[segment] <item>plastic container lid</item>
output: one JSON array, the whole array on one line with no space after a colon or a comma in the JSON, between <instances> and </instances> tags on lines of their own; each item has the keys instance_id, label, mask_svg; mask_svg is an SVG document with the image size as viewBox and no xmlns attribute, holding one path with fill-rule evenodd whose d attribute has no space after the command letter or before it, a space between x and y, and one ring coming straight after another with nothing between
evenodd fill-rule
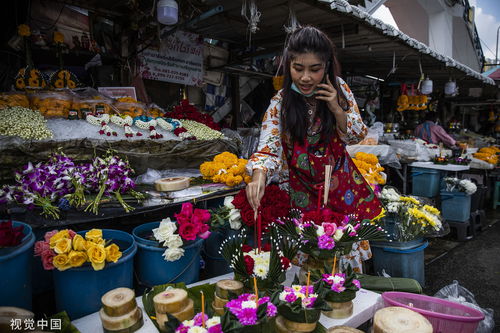
<instances>
[{"instance_id":1,"label":"plastic container lid","mask_svg":"<svg viewBox=\"0 0 500 333\"><path fill-rule=\"evenodd\" d=\"M174 0L159 0L157 6L160 7L167 7L165 6L176 8L174 9L178 9L178 5L176 1Z\"/></svg>"}]
</instances>

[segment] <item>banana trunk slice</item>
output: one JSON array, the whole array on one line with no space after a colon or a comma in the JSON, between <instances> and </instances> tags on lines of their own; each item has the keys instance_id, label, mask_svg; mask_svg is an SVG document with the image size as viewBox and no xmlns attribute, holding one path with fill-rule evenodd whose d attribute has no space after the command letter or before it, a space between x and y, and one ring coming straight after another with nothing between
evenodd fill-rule
<instances>
[{"instance_id":1,"label":"banana trunk slice","mask_svg":"<svg viewBox=\"0 0 500 333\"><path fill-rule=\"evenodd\" d=\"M174 313L170 313L171 315L175 317L181 322L185 321L186 320L191 320L194 316L194 304L193 300L189 299L188 300L187 305L180 311ZM165 329L165 322L169 321L168 320L168 317L166 313L162 313L156 312L156 320L159 326L162 331Z\"/></svg>"},{"instance_id":2,"label":"banana trunk slice","mask_svg":"<svg viewBox=\"0 0 500 333\"><path fill-rule=\"evenodd\" d=\"M141 317L135 324L128 328L119 330L108 330L104 328L103 327L103 332L106 333L132 333L140 329L143 325L144 324L142 314Z\"/></svg>"},{"instance_id":3,"label":"banana trunk slice","mask_svg":"<svg viewBox=\"0 0 500 333\"><path fill-rule=\"evenodd\" d=\"M216 307L213 301L212 303L212 308L213 308L215 313L219 316L225 315L224 314L225 308L223 307Z\"/></svg>"},{"instance_id":4,"label":"banana trunk slice","mask_svg":"<svg viewBox=\"0 0 500 333\"><path fill-rule=\"evenodd\" d=\"M289 320L285 318L283 318L283 322L285 327L290 331L299 332L303 332L305 333L314 331L317 325L317 322L311 323L304 323L294 322Z\"/></svg>"},{"instance_id":5,"label":"banana trunk slice","mask_svg":"<svg viewBox=\"0 0 500 333\"><path fill-rule=\"evenodd\" d=\"M409 309L401 307L387 307L379 310L375 313L374 320L374 333L433 333L433 328L429 321L422 315Z\"/></svg>"},{"instance_id":6,"label":"banana trunk slice","mask_svg":"<svg viewBox=\"0 0 500 333\"><path fill-rule=\"evenodd\" d=\"M25 319L34 319L34 313L24 309L15 307L9 307L0 307L0 332L11 332L11 319L20 319L23 324Z\"/></svg>"},{"instance_id":7,"label":"banana trunk slice","mask_svg":"<svg viewBox=\"0 0 500 333\"><path fill-rule=\"evenodd\" d=\"M214 296L214 301L213 303L215 307L222 308L230 301L227 299L220 298L219 296L215 295Z\"/></svg>"},{"instance_id":8,"label":"banana trunk slice","mask_svg":"<svg viewBox=\"0 0 500 333\"><path fill-rule=\"evenodd\" d=\"M108 292L102 296L101 301L103 305L103 309L105 313L109 316L114 317L118 317L126 314L130 312L137 307L134 291L128 288L117 288Z\"/></svg>"},{"instance_id":9,"label":"banana trunk slice","mask_svg":"<svg viewBox=\"0 0 500 333\"><path fill-rule=\"evenodd\" d=\"M217 296L223 299L229 299L229 292L239 295L243 293L243 289L244 287L242 282L234 280L226 279L222 280L221 280L216 283L216 296Z\"/></svg>"},{"instance_id":10,"label":"banana trunk slice","mask_svg":"<svg viewBox=\"0 0 500 333\"><path fill-rule=\"evenodd\" d=\"M133 326L142 319L142 312L141 308L137 307L135 309L128 313L124 315L116 317L114 317L107 315L102 307L99 313L103 328L109 331L116 331L124 329L128 329Z\"/></svg>"},{"instance_id":11,"label":"banana trunk slice","mask_svg":"<svg viewBox=\"0 0 500 333\"><path fill-rule=\"evenodd\" d=\"M364 333L364 332L357 329L346 326L334 326L336 327L331 327L328 331L328 333Z\"/></svg>"},{"instance_id":12,"label":"banana trunk slice","mask_svg":"<svg viewBox=\"0 0 500 333\"><path fill-rule=\"evenodd\" d=\"M170 289L156 295L153 299L155 309L156 313L174 313L186 307L188 303L188 296L187 292L183 289Z\"/></svg>"}]
</instances>

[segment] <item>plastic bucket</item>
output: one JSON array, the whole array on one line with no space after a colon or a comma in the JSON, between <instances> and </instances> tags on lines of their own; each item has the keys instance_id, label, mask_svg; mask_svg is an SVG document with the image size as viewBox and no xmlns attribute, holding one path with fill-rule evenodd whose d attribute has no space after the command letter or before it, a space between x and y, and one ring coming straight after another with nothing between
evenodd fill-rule
<instances>
[{"instance_id":1,"label":"plastic bucket","mask_svg":"<svg viewBox=\"0 0 500 333\"><path fill-rule=\"evenodd\" d=\"M460 222L465 222L469 220L471 211L471 196L463 192L453 192L441 191L441 212L443 217L447 220L455 221Z\"/></svg>"},{"instance_id":2,"label":"plastic bucket","mask_svg":"<svg viewBox=\"0 0 500 333\"><path fill-rule=\"evenodd\" d=\"M238 231L232 230L216 230L205 240L203 248L202 255L205 262L205 269L206 277L209 278L220 275L229 273L232 271L227 262L219 253L222 242L230 236L238 233Z\"/></svg>"},{"instance_id":3,"label":"plastic bucket","mask_svg":"<svg viewBox=\"0 0 500 333\"><path fill-rule=\"evenodd\" d=\"M433 327L433 332L452 333L458 332L463 333L474 333L480 321L484 319L484 314L480 311L461 304L438 298L429 296L402 292L383 292L382 297L386 306L398 306L408 308L421 314L429 320Z\"/></svg>"},{"instance_id":4,"label":"plastic bucket","mask_svg":"<svg viewBox=\"0 0 500 333\"><path fill-rule=\"evenodd\" d=\"M0 281L0 306L13 306L31 310L32 308L32 267L33 249L35 238L31 228L28 224L16 221L12 221L14 227L23 226L23 232L24 236L21 242L18 246L5 248L0 248L0 270L1 274Z\"/></svg>"},{"instance_id":5,"label":"plastic bucket","mask_svg":"<svg viewBox=\"0 0 500 333\"><path fill-rule=\"evenodd\" d=\"M381 275L383 270L392 277L398 277L411 278L416 280L423 286L425 283L424 256L424 249L428 246L428 242L421 239L407 242L370 242L373 255L373 261L375 272Z\"/></svg>"},{"instance_id":6,"label":"plastic bucket","mask_svg":"<svg viewBox=\"0 0 500 333\"><path fill-rule=\"evenodd\" d=\"M438 170L425 168L413 167L411 172L412 174L412 195L419 196L428 197L432 197L436 196L439 192L440 186L441 172Z\"/></svg>"},{"instance_id":7,"label":"plastic bucket","mask_svg":"<svg viewBox=\"0 0 500 333\"><path fill-rule=\"evenodd\" d=\"M183 247L185 251L183 256L179 260L172 262L166 261L162 255L165 251L165 248L160 246L159 242L144 238L151 230L158 227L160 222L150 222L139 226L133 229L133 235L137 243L138 251L135 261L136 272L139 282L148 287L169 283L183 282L187 284L199 281L200 263L200 254L203 243L203 239L197 239L194 242Z\"/></svg>"},{"instance_id":8,"label":"plastic bucket","mask_svg":"<svg viewBox=\"0 0 500 333\"><path fill-rule=\"evenodd\" d=\"M101 298L106 292L119 287L124 287L133 288L133 258L137 251L137 246L133 237L128 233L122 231L109 229L103 229L103 238L117 244L122 252L122 257L115 263L106 263L105 267L99 271L95 271L89 263L81 267L73 268L63 271L53 270L53 274L56 304L57 311L66 311L72 320L76 319L91 313L98 311L101 307ZM77 232L83 236L87 231Z\"/></svg>"}]
</instances>

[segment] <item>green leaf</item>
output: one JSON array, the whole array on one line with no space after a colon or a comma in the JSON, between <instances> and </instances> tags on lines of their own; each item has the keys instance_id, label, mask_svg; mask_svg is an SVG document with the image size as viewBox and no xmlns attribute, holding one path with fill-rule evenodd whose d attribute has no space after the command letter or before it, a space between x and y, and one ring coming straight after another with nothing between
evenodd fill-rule
<instances>
[{"instance_id":1,"label":"green leaf","mask_svg":"<svg viewBox=\"0 0 500 333\"><path fill-rule=\"evenodd\" d=\"M80 331L72 324L70 319L66 311L62 311L62 312L57 313L48 318L47 319L49 323L53 319L60 319L61 321L61 330L58 330L58 332L65 333L79 333Z\"/></svg>"}]
</instances>

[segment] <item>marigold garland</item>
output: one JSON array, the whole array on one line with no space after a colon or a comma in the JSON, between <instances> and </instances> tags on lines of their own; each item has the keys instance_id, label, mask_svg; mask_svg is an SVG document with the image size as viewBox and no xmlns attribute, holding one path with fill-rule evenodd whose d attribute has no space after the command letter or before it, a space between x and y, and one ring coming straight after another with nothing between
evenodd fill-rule
<instances>
[{"instance_id":1,"label":"marigold garland","mask_svg":"<svg viewBox=\"0 0 500 333\"><path fill-rule=\"evenodd\" d=\"M217 183L224 183L229 186L235 186L244 181L247 183L251 181L251 177L247 174L245 168L247 163L247 159L240 159L234 154L228 152L224 152L214 157L213 161L201 163L200 171L204 178Z\"/></svg>"},{"instance_id":2,"label":"marigold garland","mask_svg":"<svg viewBox=\"0 0 500 333\"><path fill-rule=\"evenodd\" d=\"M498 147L494 146L489 146L491 147L486 147L482 148L476 153L473 154L473 157L494 165L498 164L498 158L497 153L500 153L500 149Z\"/></svg>"},{"instance_id":3,"label":"marigold garland","mask_svg":"<svg viewBox=\"0 0 500 333\"><path fill-rule=\"evenodd\" d=\"M375 155L367 153L362 152L358 152L353 159L354 163L360 172L367 182L371 185L384 185L386 181L384 176L380 173L384 171L384 169L379 163L378 159Z\"/></svg>"}]
</instances>

